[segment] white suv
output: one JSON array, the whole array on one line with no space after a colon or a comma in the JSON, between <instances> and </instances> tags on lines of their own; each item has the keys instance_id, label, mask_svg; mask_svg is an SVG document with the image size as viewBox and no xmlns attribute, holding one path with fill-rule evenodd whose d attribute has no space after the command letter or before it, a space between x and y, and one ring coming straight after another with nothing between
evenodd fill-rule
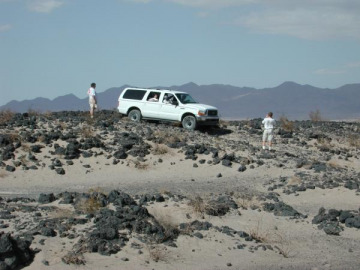
<instances>
[{"instance_id":1,"label":"white suv","mask_svg":"<svg viewBox=\"0 0 360 270\"><path fill-rule=\"evenodd\" d=\"M209 125L216 126L219 122L218 111L215 107L198 103L187 93L183 92L168 90L133 88L125 88L120 95L119 99L118 110L121 114L126 115L133 121L137 122L142 119L146 119L181 122L184 129L193 130L199 125Z\"/></svg>"}]
</instances>

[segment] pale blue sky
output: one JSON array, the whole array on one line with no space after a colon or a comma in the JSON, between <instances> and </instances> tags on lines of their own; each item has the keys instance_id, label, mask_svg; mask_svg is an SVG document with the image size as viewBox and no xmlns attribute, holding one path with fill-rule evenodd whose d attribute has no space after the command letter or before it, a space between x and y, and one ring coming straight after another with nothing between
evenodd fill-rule
<instances>
[{"instance_id":1,"label":"pale blue sky","mask_svg":"<svg viewBox=\"0 0 360 270\"><path fill-rule=\"evenodd\" d=\"M91 82L97 82L97 92L127 84L144 87L180 85L191 81L201 85L217 83L260 88L277 86L286 80L321 87L336 88L345 84L360 83L360 1L356 0L169 0L0 0L0 106L13 99L20 100L41 97L53 98L71 93L83 99Z\"/></svg>"}]
</instances>

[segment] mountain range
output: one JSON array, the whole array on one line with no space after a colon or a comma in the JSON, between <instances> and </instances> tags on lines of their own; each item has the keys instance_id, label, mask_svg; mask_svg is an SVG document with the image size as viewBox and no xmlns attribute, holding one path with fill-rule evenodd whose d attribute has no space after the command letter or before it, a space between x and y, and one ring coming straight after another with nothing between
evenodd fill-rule
<instances>
[{"instance_id":1,"label":"mountain range","mask_svg":"<svg viewBox=\"0 0 360 270\"><path fill-rule=\"evenodd\" d=\"M286 82L276 87L270 88L258 89L247 87L237 87L229 85L218 84L206 85L198 85L194 83L189 83L179 86L164 87L160 86L154 88L170 89L184 91L190 94L199 102L215 106L219 109L219 113L221 117L231 119L242 119L262 117L269 111L274 112L275 118L283 115L291 119L295 119L300 120L309 119L309 112L319 111L323 119L332 120L338 120L355 119L360 118L360 84L348 84L335 89L319 88L309 85L303 85L292 82ZM16 101L12 101L0 107L0 110L10 110L16 112L26 112L31 109L39 112L72 110L89 110L88 97L81 99L72 94L69 94L64 96L60 96L52 100L40 97L30 100ZM98 103L100 109L113 109L117 107L117 101L120 94L123 89L130 86L124 84L124 86L110 88L102 92L97 93Z\"/></svg>"}]
</instances>

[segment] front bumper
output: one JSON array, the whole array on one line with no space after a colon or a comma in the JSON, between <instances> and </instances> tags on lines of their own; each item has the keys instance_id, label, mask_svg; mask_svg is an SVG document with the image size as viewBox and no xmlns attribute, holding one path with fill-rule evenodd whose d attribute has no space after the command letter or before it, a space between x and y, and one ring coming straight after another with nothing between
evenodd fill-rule
<instances>
[{"instance_id":1,"label":"front bumper","mask_svg":"<svg viewBox=\"0 0 360 270\"><path fill-rule=\"evenodd\" d=\"M197 120L197 124L201 125L214 126L215 126L219 125L219 118L217 117L200 116L199 116L196 117Z\"/></svg>"}]
</instances>

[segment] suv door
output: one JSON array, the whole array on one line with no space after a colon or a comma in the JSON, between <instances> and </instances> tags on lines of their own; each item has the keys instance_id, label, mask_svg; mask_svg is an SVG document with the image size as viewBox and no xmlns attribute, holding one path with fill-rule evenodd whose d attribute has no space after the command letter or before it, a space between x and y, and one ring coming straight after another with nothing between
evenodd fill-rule
<instances>
[{"instance_id":1,"label":"suv door","mask_svg":"<svg viewBox=\"0 0 360 270\"><path fill-rule=\"evenodd\" d=\"M148 95L146 96L146 100L143 105L142 112L143 117L148 118L158 118L159 111L161 110L161 101L160 103L161 92L157 91L149 91Z\"/></svg>"},{"instance_id":2,"label":"suv door","mask_svg":"<svg viewBox=\"0 0 360 270\"><path fill-rule=\"evenodd\" d=\"M183 105L182 107L174 94L169 92L165 92L163 97L162 98L160 113L159 118L165 119L168 120L179 120L180 116L181 114L182 116L182 111L184 110Z\"/></svg>"}]
</instances>

